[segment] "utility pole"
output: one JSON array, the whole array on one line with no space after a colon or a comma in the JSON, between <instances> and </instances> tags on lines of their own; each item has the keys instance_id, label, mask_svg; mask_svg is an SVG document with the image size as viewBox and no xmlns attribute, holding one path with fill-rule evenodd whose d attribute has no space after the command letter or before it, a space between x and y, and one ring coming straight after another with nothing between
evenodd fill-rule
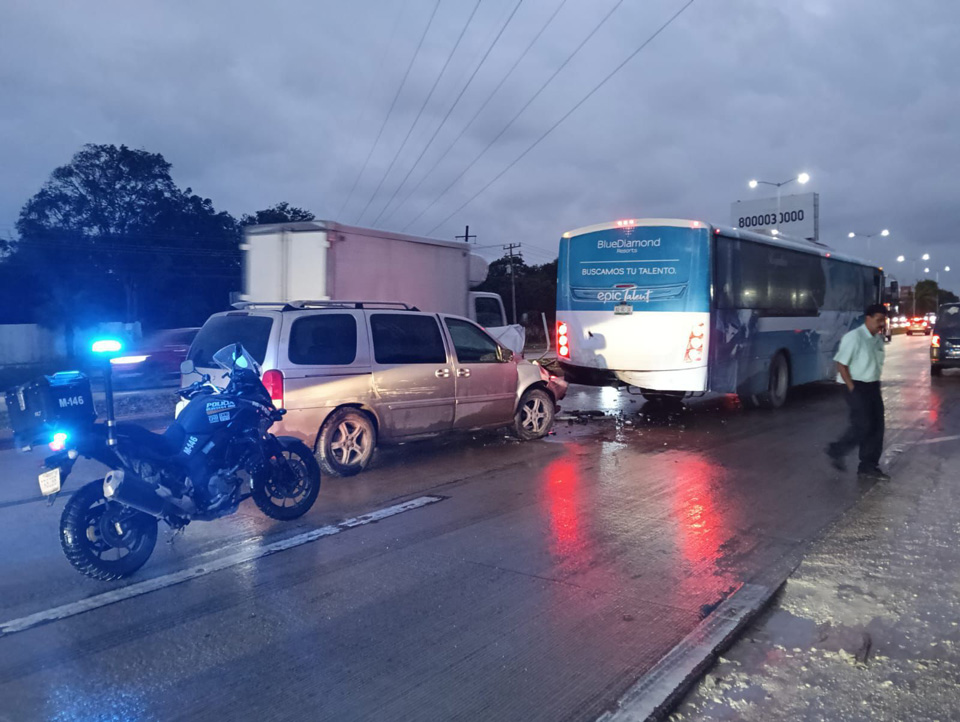
<instances>
[{"instance_id":1,"label":"utility pole","mask_svg":"<svg viewBox=\"0 0 960 722\"><path fill-rule=\"evenodd\" d=\"M472 236L469 232L469 225L466 225L465 230L465 234L462 236L455 236L455 239L458 240L463 239L465 243L469 243L471 238L475 239L478 237L474 234Z\"/></svg>"},{"instance_id":2,"label":"utility pole","mask_svg":"<svg viewBox=\"0 0 960 722\"><path fill-rule=\"evenodd\" d=\"M508 253L510 264L509 268L511 279L512 320L513 325L517 323L515 281L514 250L521 247L521 243L511 243L502 247Z\"/></svg>"}]
</instances>

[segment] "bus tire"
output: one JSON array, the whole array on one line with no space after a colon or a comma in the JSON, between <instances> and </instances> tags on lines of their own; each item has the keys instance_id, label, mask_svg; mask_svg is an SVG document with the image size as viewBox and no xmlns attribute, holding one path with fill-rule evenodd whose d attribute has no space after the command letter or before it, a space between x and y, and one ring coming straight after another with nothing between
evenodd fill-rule
<instances>
[{"instance_id":1,"label":"bus tire","mask_svg":"<svg viewBox=\"0 0 960 722\"><path fill-rule=\"evenodd\" d=\"M783 406L786 401L789 388L789 365L784 353L777 353L771 361L768 373L767 390L758 396L758 400L761 407L767 409L777 409Z\"/></svg>"}]
</instances>

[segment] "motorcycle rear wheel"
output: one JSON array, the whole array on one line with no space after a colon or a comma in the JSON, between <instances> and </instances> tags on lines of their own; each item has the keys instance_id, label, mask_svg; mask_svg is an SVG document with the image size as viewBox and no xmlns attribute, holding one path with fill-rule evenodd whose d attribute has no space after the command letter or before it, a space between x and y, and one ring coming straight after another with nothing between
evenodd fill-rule
<instances>
[{"instance_id":1,"label":"motorcycle rear wheel","mask_svg":"<svg viewBox=\"0 0 960 722\"><path fill-rule=\"evenodd\" d=\"M68 501L61 516L60 531L61 546L68 561L80 573L101 581L115 581L132 575L146 563L155 548L158 533L157 520L149 515L108 500L103 496L103 480L96 480L82 487Z\"/></svg>"},{"instance_id":2,"label":"motorcycle rear wheel","mask_svg":"<svg viewBox=\"0 0 960 722\"><path fill-rule=\"evenodd\" d=\"M268 517L279 520L287 521L299 518L312 508L318 496L321 483L321 471L313 453L302 441L289 437L279 437L278 441L282 448L282 458L276 457L270 459L271 473L269 477L253 482L252 497L258 508Z\"/></svg>"}]
</instances>

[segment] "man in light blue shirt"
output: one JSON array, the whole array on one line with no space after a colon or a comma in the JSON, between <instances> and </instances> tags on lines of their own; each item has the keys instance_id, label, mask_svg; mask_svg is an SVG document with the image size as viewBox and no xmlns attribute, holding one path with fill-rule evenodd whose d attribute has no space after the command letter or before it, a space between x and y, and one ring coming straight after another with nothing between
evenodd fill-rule
<instances>
[{"instance_id":1,"label":"man in light blue shirt","mask_svg":"<svg viewBox=\"0 0 960 722\"><path fill-rule=\"evenodd\" d=\"M838 380L845 383L850 411L849 426L841 438L828 446L826 452L835 468L845 470L844 457L855 448L859 447L859 475L863 478L886 481L891 478L879 468L884 436L884 408L880 385L880 380L885 356L883 331L886 319L886 308L876 303L865 310L864 324L844 335L835 358L838 368Z\"/></svg>"}]
</instances>

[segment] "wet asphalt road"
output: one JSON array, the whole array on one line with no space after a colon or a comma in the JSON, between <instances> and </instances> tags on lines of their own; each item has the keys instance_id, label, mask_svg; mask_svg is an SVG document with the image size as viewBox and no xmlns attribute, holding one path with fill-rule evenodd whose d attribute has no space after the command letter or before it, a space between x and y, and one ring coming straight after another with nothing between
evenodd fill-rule
<instances>
[{"instance_id":1,"label":"wet asphalt road","mask_svg":"<svg viewBox=\"0 0 960 722\"><path fill-rule=\"evenodd\" d=\"M149 564L127 584L99 584L76 575L61 556L56 533L62 498L52 509L34 499L37 456L1 451L0 522L0 624L148 579L159 579L156 591L0 637L0 720L291 719L388 720L410 719L587 720L596 718L739 584L781 582L809 540L858 500L866 485L830 469L820 451L842 428L845 410L839 389L829 385L803 389L779 412L743 412L728 398L707 399L669 415L613 390L573 388L563 407L618 412L606 418L559 424L556 434L544 442L520 444L493 433L410 444L381 452L371 470L353 479L326 479L314 511L292 525L269 521L251 505L224 521L194 524L172 546L161 541ZM887 351L887 460L894 460L925 433L960 433L957 415L948 413L960 397L960 377L950 372L931 387L926 356L928 339L897 337ZM166 587L170 575L259 549L263 545L426 495L441 500L302 545ZM95 477L98 469L88 464L68 484Z\"/></svg>"}]
</instances>

